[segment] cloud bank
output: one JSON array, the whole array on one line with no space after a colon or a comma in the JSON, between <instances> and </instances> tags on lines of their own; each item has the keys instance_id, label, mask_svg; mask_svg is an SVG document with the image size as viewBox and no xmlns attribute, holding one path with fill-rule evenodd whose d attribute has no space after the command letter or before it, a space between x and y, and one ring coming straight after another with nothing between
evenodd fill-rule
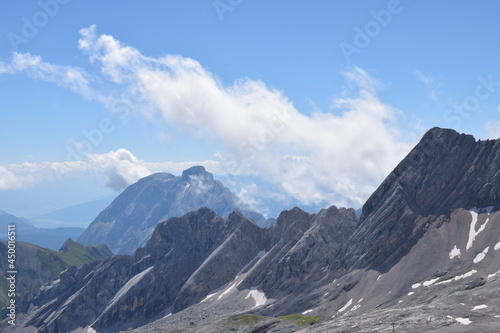
<instances>
[{"instance_id":1,"label":"cloud bank","mask_svg":"<svg viewBox=\"0 0 500 333\"><path fill-rule=\"evenodd\" d=\"M184 170L195 165L202 165L209 169L218 171L220 164L216 161L190 161L179 163L172 162L158 163L149 163L139 159L126 149L119 149L105 154L89 154L84 161L45 162L39 163L28 163L4 165L0 165L0 190L23 189L30 188L41 184L58 182L70 178L80 177L83 175L91 173L100 175L104 186L108 187L116 191L120 191L136 181L153 173L167 171L175 174L179 174Z\"/></svg>"},{"instance_id":2,"label":"cloud bank","mask_svg":"<svg viewBox=\"0 0 500 333\"><path fill-rule=\"evenodd\" d=\"M118 103L127 103L142 118L164 121L165 125L178 127L186 133L202 140L218 140L225 149L214 153L218 161L210 161L207 170L221 174L258 176L304 204L359 206L414 145L416 138L401 131L398 124L400 111L381 101L377 94L382 83L361 68L353 67L345 71L346 87L341 87L339 96L332 100L331 109L307 115L300 112L282 91L268 86L262 81L243 78L227 85L195 60L177 55L170 55L154 58L146 56L133 47L125 45L110 35L98 34L95 25L81 30L80 48L96 70L90 74L78 68L44 63L40 57L24 54L15 54L10 64L1 64L0 69L5 73L25 72L38 79L59 84L89 98L99 100L109 107ZM153 170L152 166L138 160L129 151L119 150L105 155L89 155L83 166L69 162L61 162L55 165L99 170L106 175L105 185L118 189ZM17 172L20 167L10 168L4 166L0 171L1 176ZM16 181L10 180L0 184L4 189ZM21 182L30 183L28 174L24 173ZM54 165L49 163L44 168L52 169Z\"/></svg>"}]
</instances>

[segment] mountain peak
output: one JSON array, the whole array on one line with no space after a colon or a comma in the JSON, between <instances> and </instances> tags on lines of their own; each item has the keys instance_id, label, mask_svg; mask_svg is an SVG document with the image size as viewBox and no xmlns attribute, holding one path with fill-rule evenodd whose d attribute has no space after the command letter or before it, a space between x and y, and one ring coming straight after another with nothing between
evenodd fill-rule
<instances>
[{"instance_id":1,"label":"mountain peak","mask_svg":"<svg viewBox=\"0 0 500 333\"><path fill-rule=\"evenodd\" d=\"M203 166L194 166L192 167L187 169L183 171L182 176L183 179L185 180L189 180L190 176L206 175L209 174Z\"/></svg>"},{"instance_id":2,"label":"mountain peak","mask_svg":"<svg viewBox=\"0 0 500 333\"><path fill-rule=\"evenodd\" d=\"M61 252L66 253L70 251L70 246L74 243L75 243L72 238L68 238L65 242L61 247L59 250L59 252Z\"/></svg>"},{"instance_id":3,"label":"mountain peak","mask_svg":"<svg viewBox=\"0 0 500 333\"><path fill-rule=\"evenodd\" d=\"M171 217L180 217L189 212L206 206L222 217L227 218L231 212L236 210L258 223L266 223L264 216L248 207L242 205L236 196L202 166L194 166L182 172L182 176L174 176L168 173L157 173L141 179L124 190L91 224L77 240L82 243L88 245L97 245L105 243L117 254L131 254L139 247L145 245L158 223Z\"/></svg>"},{"instance_id":4,"label":"mountain peak","mask_svg":"<svg viewBox=\"0 0 500 333\"><path fill-rule=\"evenodd\" d=\"M424 144L428 142L439 143L445 143L448 145L453 145L457 144L456 140L462 139L476 141L476 140L472 135L468 134L463 134L451 129L437 127L433 127L425 133L420 142L420 144Z\"/></svg>"}]
</instances>

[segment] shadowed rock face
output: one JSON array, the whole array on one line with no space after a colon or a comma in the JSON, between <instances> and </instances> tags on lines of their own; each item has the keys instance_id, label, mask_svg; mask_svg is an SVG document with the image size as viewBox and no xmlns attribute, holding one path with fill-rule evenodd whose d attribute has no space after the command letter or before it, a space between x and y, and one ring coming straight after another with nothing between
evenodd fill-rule
<instances>
[{"instance_id":1,"label":"shadowed rock face","mask_svg":"<svg viewBox=\"0 0 500 333\"><path fill-rule=\"evenodd\" d=\"M317 282L321 280L330 270L330 265L335 261L336 255L344 243L352 234L355 230L358 222L353 209L338 208L334 206L321 211L317 214L311 215L297 208L282 213L278 218L272 243L272 247L265 257L253 268L246 280L242 283L241 288L248 288L252 286L258 286L271 297L280 298L294 295L315 287Z\"/></svg>"},{"instance_id":2,"label":"shadowed rock face","mask_svg":"<svg viewBox=\"0 0 500 333\"><path fill-rule=\"evenodd\" d=\"M341 254L345 261L337 267L342 271L368 267L379 269L386 269L409 251L429 227L436 217L442 214L449 215L454 209L493 206L500 202L500 140L477 141L470 135L459 134L452 130L433 128L425 134L421 141L384 181L363 206L360 225Z\"/></svg>"},{"instance_id":3,"label":"shadowed rock face","mask_svg":"<svg viewBox=\"0 0 500 333\"><path fill-rule=\"evenodd\" d=\"M269 241L264 231L239 213L232 213L226 221L207 208L202 208L181 218L173 218L159 224L145 248L139 248L133 256L115 256L93 266L88 265L70 269L61 274L60 281L40 293L34 302L35 306L49 305L41 309L34 315L29 324L38 327L41 332L69 331L92 324L95 329L123 329L139 325L170 309L177 311L201 300L212 290L222 286L234 278L238 271L268 245Z\"/></svg>"},{"instance_id":4,"label":"shadowed rock face","mask_svg":"<svg viewBox=\"0 0 500 333\"><path fill-rule=\"evenodd\" d=\"M116 254L132 254L137 248L146 244L158 223L171 217L178 217L202 207L208 207L221 216L226 218L234 211L239 211L244 215L253 220L258 224L265 224L266 220L263 216L241 203L237 197L233 194L201 166L195 166L184 171L182 176L176 177L167 173L158 173L144 178L130 186L111 203L90 225L78 239L81 243L95 245L105 243Z\"/></svg>"}]
</instances>

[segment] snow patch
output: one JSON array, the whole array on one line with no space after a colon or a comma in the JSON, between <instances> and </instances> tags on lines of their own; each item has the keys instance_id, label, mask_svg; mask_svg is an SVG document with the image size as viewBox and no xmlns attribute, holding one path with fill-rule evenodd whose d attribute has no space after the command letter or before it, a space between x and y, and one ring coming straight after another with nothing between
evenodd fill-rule
<instances>
[{"instance_id":1,"label":"snow patch","mask_svg":"<svg viewBox=\"0 0 500 333\"><path fill-rule=\"evenodd\" d=\"M471 319L458 317L454 319L456 320L456 321L464 325L468 325L472 323Z\"/></svg>"},{"instance_id":2,"label":"snow patch","mask_svg":"<svg viewBox=\"0 0 500 333\"><path fill-rule=\"evenodd\" d=\"M474 264L481 262L485 257L489 250L489 247L485 248L482 252L477 255L473 261Z\"/></svg>"},{"instance_id":3,"label":"snow patch","mask_svg":"<svg viewBox=\"0 0 500 333\"><path fill-rule=\"evenodd\" d=\"M430 286L439 280L441 278L434 278L436 279L432 279L428 281L425 281L423 284L423 286L427 287Z\"/></svg>"},{"instance_id":4,"label":"snow patch","mask_svg":"<svg viewBox=\"0 0 500 333\"><path fill-rule=\"evenodd\" d=\"M144 276L152 270L154 266L152 266L137 274L128 281L115 295L106 308L102 313L106 312L121 298L130 291L131 288L141 281Z\"/></svg>"},{"instance_id":5,"label":"snow patch","mask_svg":"<svg viewBox=\"0 0 500 333\"><path fill-rule=\"evenodd\" d=\"M244 266L236 275L232 282L226 284L216 289L211 291L204 299L199 302L202 303L216 296L220 291L225 290L217 297L217 301L221 300L224 297L230 293L236 287L240 284L243 280L242 276L244 271L253 263L257 262L268 252L264 251L260 251L257 255Z\"/></svg>"},{"instance_id":6,"label":"snow patch","mask_svg":"<svg viewBox=\"0 0 500 333\"><path fill-rule=\"evenodd\" d=\"M410 296L414 294L414 292L410 292L406 295Z\"/></svg>"},{"instance_id":7,"label":"snow patch","mask_svg":"<svg viewBox=\"0 0 500 333\"><path fill-rule=\"evenodd\" d=\"M228 294L235 288L236 284L234 283L232 283L222 294L218 296L217 301L218 301Z\"/></svg>"},{"instance_id":8,"label":"snow patch","mask_svg":"<svg viewBox=\"0 0 500 333\"><path fill-rule=\"evenodd\" d=\"M495 245L494 250L496 251L500 250L500 242L499 242Z\"/></svg>"},{"instance_id":9,"label":"snow patch","mask_svg":"<svg viewBox=\"0 0 500 333\"><path fill-rule=\"evenodd\" d=\"M302 311L302 315L305 315L313 311L314 310L311 309L307 310L303 312Z\"/></svg>"},{"instance_id":10,"label":"snow patch","mask_svg":"<svg viewBox=\"0 0 500 333\"><path fill-rule=\"evenodd\" d=\"M412 289L416 289L420 287L422 284L420 283L416 283L412 285Z\"/></svg>"},{"instance_id":11,"label":"snow patch","mask_svg":"<svg viewBox=\"0 0 500 333\"><path fill-rule=\"evenodd\" d=\"M471 276L476 273L478 272L474 269L462 275L458 276L455 277L447 280L436 283L436 285L439 285L448 283L470 277Z\"/></svg>"},{"instance_id":12,"label":"snow patch","mask_svg":"<svg viewBox=\"0 0 500 333\"><path fill-rule=\"evenodd\" d=\"M254 307L252 309L263 305L267 302L267 298L264 292L263 292L259 290L254 287L253 289L252 287L245 299L247 299L251 297L254 299L255 303Z\"/></svg>"},{"instance_id":13,"label":"snow patch","mask_svg":"<svg viewBox=\"0 0 500 333\"><path fill-rule=\"evenodd\" d=\"M329 292L326 292L324 295L324 297L328 296L329 294Z\"/></svg>"},{"instance_id":14,"label":"snow patch","mask_svg":"<svg viewBox=\"0 0 500 333\"><path fill-rule=\"evenodd\" d=\"M489 307L488 306L483 304L483 305L474 306L472 310L473 311L479 310L482 309Z\"/></svg>"},{"instance_id":15,"label":"snow patch","mask_svg":"<svg viewBox=\"0 0 500 333\"><path fill-rule=\"evenodd\" d=\"M382 275L379 275L377 279L377 282L381 277Z\"/></svg>"},{"instance_id":16,"label":"snow patch","mask_svg":"<svg viewBox=\"0 0 500 333\"><path fill-rule=\"evenodd\" d=\"M364 299L365 298L361 298L358 302L358 304L362 302Z\"/></svg>"},{"instance_id":17,"label":"snow patch","mask_svg":"<svg viewBox=\"0 0 500 333\"><path fill-rule=\"evenodd\" d=\"M500 274L500 271L495 273L489 274L487 278L490 279L494 277L498 274Z\"/></svg>"},{"instance_id":18,"label":"snow patch","mask_svg":"<svg viewBox=\"0 0 500 333\"><path fill-rule=\"evenodd\" d=\"M461 254L461 250L455 245L453 249L450 251L449 256L450 260L456 257L460 258Z\"/></svg>"},{"instance_id":19,"label":"snow patch","mask_svg":"<svg viewBox=\"0 0 500 333\"><path fill-rule=\"evenodd\" d=\"M355 311L361 307L361 305L360 304L356 304L355 307L354 305L350 311Z\"/></svg>"},{"instance_id":20,"label":"snow patch","mask_svg":"<svg viewBox=\"0 0 500 333\"><path fill-rule=\"evenodd\" d=\"M474 242L476 237L484 230L489 221L489 216L486 220L483 225L481 225L479 229L477 231L475 230L478 219L478 213L471 209L470 213L472 217L472 220L470 226L468 244L467 242L466 250L469 250L472 246Z\"/></svg>"},{"instance_id":21,"label":"snow patch","mask_svg":"<svg viewBox=\"0 0 500 333\"><path fill-rule=\"evenodd\" d=\"M350 299L342 308L338 310L339 313L343 312L352 305L353 301L353 299Z\"/></svg>"}]
</instances>

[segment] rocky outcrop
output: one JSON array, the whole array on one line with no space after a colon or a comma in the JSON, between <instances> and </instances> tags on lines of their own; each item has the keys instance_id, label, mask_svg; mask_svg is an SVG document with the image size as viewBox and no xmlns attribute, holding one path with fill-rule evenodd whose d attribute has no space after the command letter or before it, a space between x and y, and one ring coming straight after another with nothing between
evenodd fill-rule
<instances>
[{"instance_id":1,"label":"rocky outcrop","mask_svg":"<svg viewBox=\"0 0 500 333\"><path fill-rule=\"evenodd\" d=\"M426 133L420 142L384 181L365 203L361 217L360 226L346 244L345 249L341 254L343 261L337 268L341 271L370 267L378 269L387 269L405 255L422 236L436 217L442 214L449 215L454 209L493 206L500 202L500 140L476 141L471 135L459 134L453 130L434 128Z\"/></svg>"},{"instance_id":2,"label":"rocky outcrop","mask_svg":"<svg viewBox=\"0 0 500 333\"><path fill-rule=\"evenodd\" d=\"M239 213L233 213L225 220L207 207L158 224L146 246L137 250L133 256L116 256L101 262L68 269L58 282L44 288L32 303L36 309L30 312L31 323L42 332L68 331L89 325L98 331L107 330L111 332L140 326L155 318L162 318L152 331L181 329L191 332L221 331L214 320L246 311L273 317L294 313L321 315L336 319L328 322L316 332L351 330L358 314L366 316L366 324L373 320L370 314L383 314L386 318L406 320L404 315L387 315L391 311L405 306L416 313L431 305L433 310L440 311L440 325L452 325L466 314L476 310L457 308L456 304L480 299L479 309L490 306L490 324L496 317L500 296L492 295L489 285L496 288L500 267L500 140L476 141L470 136L438 128L429 131L421 141L387 178L365 204L359 219L353 209L331 207L313 215L296 208L281 213L273 229L262 229ZM184 174L185 181L201 171L193 168ZM412 320L416 323L426 319L416 314ZM247 331L259 331L262 327L249 327ZM342 323L343 318L351 318L349 325Z\"/></svg>"},{"instance_id":3,"label":"rocky outcrop","mask_svg":"<svg viewBox=\"0 0 500 333\"><path fill-rule=\"evenodd\" d=\"M306 288L310 287L324 276L332 260L343 244L355 230L357 223L357 219L353 210L333 206L320 212L315 215L311 215L297 208L282 213L278 218L271 248L264 258L253 268L249 275L241 285L242 289L258 286L272 297L281 298L287 295L300 293Z\"/></svg>"},{"instance_id":4,"label":"rocky outcrop","mask_svg":"<svg viewBox=\"0 0 500 333\"><path fill-rule=\"evenodd\" d=\"M157 224L161 221L173 217L178 217L202 207L207 207L226 219L234 211L238 211L262 226L268 222L263 216L244 204L233 194L201 166L195 166L184 171L181 176L176 177L167 173L159 173L146 177L131 185L110 204L104 211L100 213L79 238L78 241L85 244L94 245L105 243L115 254L132 254L139 246L144 246L151 236Z\"/></svg>"},{"instance_id":5,"label":"rocky outcrop","mask_svg":"<svg viewBox=\"0 0 500 333\"><path fill-rule=\"evenodd\" d=\"M133 256L115 256L92 267L88 265L63 272L60 280L53 285L41 291L33 304L40 307L28 324L35 326L42 332L70 331L91 324L96 330L107 329L124 329L137 326L163 313L181 310L205 297L212 290L218 288L231 281L238 272L261 251L265 249L269 241L265 231L239 213L232 213L226 221L207 208L203 208L179 218L173 218L159 224L146 246L138 249Z\"/></svg>"}]
</instances>

